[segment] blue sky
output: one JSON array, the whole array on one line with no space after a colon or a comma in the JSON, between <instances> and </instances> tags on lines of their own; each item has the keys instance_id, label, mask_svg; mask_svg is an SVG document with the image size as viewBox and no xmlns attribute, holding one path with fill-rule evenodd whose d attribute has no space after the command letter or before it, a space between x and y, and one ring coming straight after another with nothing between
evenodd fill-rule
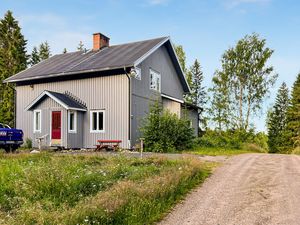
<instances>
[{"instance_id":1,"label":"blue sky","mask_svg":"<svg viewBox=\"0 0 300 225\"><path fill-rule=\"evenodd\" d=\"M61 53L64 47L69 51L75 51L79 41L83 42L88 49L92 45L92 33L101 32L110 37L112 44L116 44L164 36L170 36L174 43L183 45L187 55L188 64L192 63L195 58L199 59L202 65L205 77L205 85L210 86L212 76L215 70L220 67L220 58L223 52L245 35L254 32L259 33L262 37L267 39L267 45L276 51L269 62L274 66L279 76L276 86L271 92L270 99L266 101L262 114L255 118L257 130L264 130L264 123L266 110L273 101L276 90L282 81L286 81L290 88L300 70L300 2L295 0L179 0L66 0L51 0L46 1L34 0L1 0L0 7L0 18L8 10L12 10L14 15L21 25L23 34L28 41L28 50L44 41L48 41L51 47L52 54Z\"/></svg>"}]
</instances>

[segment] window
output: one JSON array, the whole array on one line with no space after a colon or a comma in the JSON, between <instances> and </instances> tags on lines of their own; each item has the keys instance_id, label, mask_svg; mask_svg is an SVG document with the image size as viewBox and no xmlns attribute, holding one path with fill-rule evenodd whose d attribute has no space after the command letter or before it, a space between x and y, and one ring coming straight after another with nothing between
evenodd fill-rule
<instances>
[{"instance_id":1,"label":"window","mask_svg":"<svg viewBox=\"0 0 300 225\"><path fill-rule=\"evenodd\" d=\"M150 70L150 89L153 90L160 92L161 90L161 75L157 72L151 69Z\"/></svg>"},{"instance_id":2,"label":"window","mask_svg":"<svg viewBox=\"0 0 300 225\"><path fill-rule=\"evenodd\" d=\"M90 129L91 133L99 133L104 132L105 113L105 111L103 110L94 110L90 112Z\"/></svg>"},{"instance_id":3,"label":"window","mask_svg":"<svg viewBox=\"0 0 300 225\"><path fill-rule=\"evenodd\" d=\"M71 133L76 133L77 131L77 112L73 111L69 111L68 116L68 132Z\"/></svg>"},{"instance_id":4,"label":"window","mask_svg":"<svg viewBox=\"0 0 300 225\"><path fill-rule=\"evenodd\" d=\"M135 67L136 74L135 78L139 80L141 80L141 69L137 67Z\"/></svg>"},{"instance_id":5,"label":"window","mask_svg":"<svg viewBox=\"0 0 300 225\"><path fill-rule=\"evenodd\" d=\"M34 133L40 133L41 131L41 110L34 110Z\"/></svg>"}]
</instances>

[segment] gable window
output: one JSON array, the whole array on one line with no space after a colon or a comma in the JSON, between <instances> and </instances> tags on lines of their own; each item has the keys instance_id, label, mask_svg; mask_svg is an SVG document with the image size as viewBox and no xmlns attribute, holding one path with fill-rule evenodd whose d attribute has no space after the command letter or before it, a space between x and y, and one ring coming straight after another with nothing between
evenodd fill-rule
<instances>
[{"instance_id":1,"label":"gable window","mask_svg":"<svg viewBox=\"0 0 300 225\"><path fill-rule=\"evenodd\" d=\"M41 131L41 110L34 110L34 116L33 114L34 119L33 117L34 122L33 126L34 130L33 128L34 133L40 133Z\"/></svg>"},{"instance_id":2,"label":"gable window","mask_svg":"<svg viewBox=\"0 0 300 225\"><path fill-rule=\"evenodd\" d=\"M160 73L157 72L151 69L150 70L150 89L153 90L160 92L161 92L161 77Z\"/></svg>"},{"instance_id":3,"label":"gable window","mask_svg":"<svg viewBox=\"0 0 300 225\"><path fill-rule=\"evenodd\" d=\"M76 133L77 131L77 112L75 111L69 111L68 114L68 132L71 133Z\"/></svg>"},{"instance_id":4,"label":"gable window","mask_svg":"<svg viewBox=\"0 0 300 225\"><path fill-rule=\"evenodd\" d=\"M104 132L105 115L105 111L103 110L94 110L90 112L90 132L93 133L100 133Z\"/></svg>"},{"instance_id":5,"label":"gable window","mask_svg":"<svg viewBox=\"0 0 300 225\"><path fill-rule=\"evenodd\" d=\"M135 78L139 80L141 80L141 68L135 67L136 74Z\"/></svg>"}]
</instances>

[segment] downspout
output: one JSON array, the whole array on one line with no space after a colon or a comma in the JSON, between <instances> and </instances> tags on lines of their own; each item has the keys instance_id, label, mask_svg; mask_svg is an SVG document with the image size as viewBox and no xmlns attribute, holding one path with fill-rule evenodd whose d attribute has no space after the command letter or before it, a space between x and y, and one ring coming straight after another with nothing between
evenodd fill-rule
<instances>
[{"instance_id":1,"label":"downspout","mask_svg":"<svg viewBox=\"0 0 300 225\"><path fill-rule=\"evenodd\" d=\"M128 135L129 147L131 150L131 78L129 74L127 73L126 68L124 65L124 71L128 79L129 85L128 89L129 88L128 92L129 96L128 96L129 102L128 111L129 109L128 124Z\"/></svg>"}]
</instances>

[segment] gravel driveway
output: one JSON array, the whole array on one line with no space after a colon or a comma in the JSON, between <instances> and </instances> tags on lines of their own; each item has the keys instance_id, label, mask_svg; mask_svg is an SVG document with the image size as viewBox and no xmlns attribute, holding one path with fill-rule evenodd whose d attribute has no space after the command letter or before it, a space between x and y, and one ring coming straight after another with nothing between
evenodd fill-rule
<instances>
[{"instance_id":1,"label":"gravel driveway","mask_svg":"<svg viewBox=\"0 0 300 225\"><path fill-rule=\"evenodd\" d=\"M166 225L179 225L192 224L215 225L245 225L272 224L300 225L300 157L293 155L244 154L233 157L226 161L224 165L218 168L212 176L200 187L189 195L182 203L177 205L174 210L160 223Z\"/></svg>"}]
</instances>

